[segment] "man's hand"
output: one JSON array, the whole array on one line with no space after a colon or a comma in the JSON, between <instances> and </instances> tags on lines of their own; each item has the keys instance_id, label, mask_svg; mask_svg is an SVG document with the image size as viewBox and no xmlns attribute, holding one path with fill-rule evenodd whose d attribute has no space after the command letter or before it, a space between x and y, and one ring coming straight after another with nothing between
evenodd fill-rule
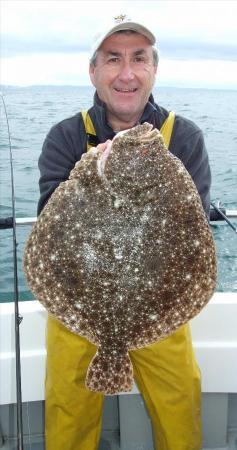
<instances>
[{"instance_id":1,"label":"man's hand","mask_svg":"<svg viewBox=\"0 0 237 450\"><path fill-rule=\"evenodd\" d=\"M98 144L97 146L98 150L102 151L106 151L104 150L107 148L108 144L112 143L111 142L111 140L107 140L106 142Z\"/></svg>"}]
</instances>

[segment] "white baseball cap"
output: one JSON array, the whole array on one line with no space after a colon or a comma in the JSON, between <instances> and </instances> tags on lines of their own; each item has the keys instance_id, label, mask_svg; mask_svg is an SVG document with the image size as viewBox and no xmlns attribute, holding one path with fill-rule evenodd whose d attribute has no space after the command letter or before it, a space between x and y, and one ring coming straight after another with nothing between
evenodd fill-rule
<instances>
[{"instance_id":1,"label":"white baseball cap","mask_svg":"<svg viewBox=\"0 0 237 450\"><path fill-rule=\"evenodd\" d=\"M129 30L134 31L146 37L150 42L153 46L156 42L156 38L154 34L145 26L139 22L133 21L125 15L121 15L114 18L113 22L109 23L94 36L93 42L91 48L91 59L95 53L99 48L102 44L104 40L116 32L122 30Z\"/></svg>"}]
</instances>

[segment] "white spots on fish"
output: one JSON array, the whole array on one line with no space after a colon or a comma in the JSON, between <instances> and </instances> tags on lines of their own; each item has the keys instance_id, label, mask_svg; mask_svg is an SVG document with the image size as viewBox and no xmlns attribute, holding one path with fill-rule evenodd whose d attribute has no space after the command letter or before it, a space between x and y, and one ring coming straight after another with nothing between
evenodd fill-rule
<instances>
[{"instance_id":1,"label":"white spots on fish","mask_svg":"<svg viewBox=\"0 0 237 450\"><path fill-rule=\"evenodd\" d=\"M124 202L123 199L119 198L117 198L114 200L114 204L113 204L115 209L117 209L121 207Z\"/></svg>"},{"instance_id":2,"label":"white spots on fish","mask_svg":"<svg viewBox=\"0 0 237 450\"><path fill-rule=\"evenodd\" d=\"M190 273L187 273L185 276L186 281L187 280L190 280L192 277Z\"/></svg>"},{"instance_id":3,"label":"white spots on fish","mask_svg":"<svg viewBox=\"0 0 237 450\"><path fill-rule=\"evenodd\" d=\"M91 273L95 271L98 266L99 261L96 252L90 243L84 242L82 246L82 250L81 255L83 258L85 266L87 270L87 271Z\"/></svg>"},{"instance_id":4,"label":"white spots on fish","mask_svg":"<svg viewBox=\"0 0 237 450\"><path fill-rule=\"evenodd\" d=\"M114 255L116 260L120 260L123 259L123 254L121 249L116 247L114 249Z\"/></svg>"},{"instance_id":5,"label":"white spots on fish","mask_svg":"<svg viewBox=\"0 0 237 450\"><path fill-rule=\"evenodd\" d=\"M103 238L103 234L101 230L97 230L94 235L94 238L97 240L101 240Z\"/></svg>"},{"instance_id":6,"label":"white spots on fish","mask_svg":"<svg viewBox=\"0 0 237 450\"><path fill-rule=\"evenodd\" d=\"M150 316L149 314L149 318L153 321L156 321L158 318L158 314L152 314Z\"/></svg>"},{"instance_id":7,"label":"white spots on fish","mask_svg":"<svg viewBox=\"0 0 237 450\"><path fill-rule=\"evenodd\" d=\"M200 246L200 241L199 240L195 240L194 243L194 245L196 248Z\"/></svg>"},{"instance_id":8,"label":"white spots on fish","mask_svg":"<svg viewBox=\"0 0 237 450\"><path fill-rule=\"evenodd\" d=\"M140 220L143 224L144 223L148 222L149 218L148 214L146 213L148 212L144 212L141 217Z\"/></svg>"}]
</instances>

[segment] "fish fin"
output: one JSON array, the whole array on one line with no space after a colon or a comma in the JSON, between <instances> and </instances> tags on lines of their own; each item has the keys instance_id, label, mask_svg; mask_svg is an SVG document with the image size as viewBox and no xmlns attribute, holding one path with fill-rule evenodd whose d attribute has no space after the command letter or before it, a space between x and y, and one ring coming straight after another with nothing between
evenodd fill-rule
<instances>
[{"instance_id":1,"label":"fish fin","mask_svg":"<svg viewBox=\"0 0 237 450\"><path fill-rule=\"evenodd\" d=\"M132 390L133 384L133 370L131 361L128 353L115 357L104 353L99 348L97 351L88 368L86 380L86 387L90 390L103 393L107 395L114 395L120 392L127 392Z\"/></svg>"}]
</instances>

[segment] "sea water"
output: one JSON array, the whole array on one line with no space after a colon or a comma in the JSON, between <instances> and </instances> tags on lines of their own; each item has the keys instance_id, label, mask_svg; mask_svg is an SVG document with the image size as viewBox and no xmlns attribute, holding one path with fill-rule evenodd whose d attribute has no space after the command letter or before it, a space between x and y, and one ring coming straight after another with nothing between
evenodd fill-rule
<instances>
[{"instance_id":1,"label":"sea water","mask_svg":"<svg viewBox=\"0 0 237 450\"><path fill-rule=\"evenodd\" d=\"M38 159L45 137L51 126L59 121L76 113L82 109L87 109L92 105L94 91L93 87L49 86L35 86L23 88L4 86L2 90L7 108L12 144L15 192L16 217L35 217L39 195L38 184L39 173L38 168ZM203 131L209 156L212 173L212 182L211 199L215 202L220 200L227 209L237 209L237 91L193 89L162 88L156 87L153 92L156 102L162 106L194 121ZM225 222L216 222L212 227L216 245L218 258L218 278L217 291L237 291L237 236ZM10 171L7 125L2 104L0 108L1 126L0 163L0 217L12 217ZM0 301L13 301L13 255L12 230L0 230ZM33 299L25 281L22 269L22 258L25 240L30 232L30 226L17 227L17 243L20 300ZM237 226L236 219L232 222Z\"/></svg>"}]
</instances>

